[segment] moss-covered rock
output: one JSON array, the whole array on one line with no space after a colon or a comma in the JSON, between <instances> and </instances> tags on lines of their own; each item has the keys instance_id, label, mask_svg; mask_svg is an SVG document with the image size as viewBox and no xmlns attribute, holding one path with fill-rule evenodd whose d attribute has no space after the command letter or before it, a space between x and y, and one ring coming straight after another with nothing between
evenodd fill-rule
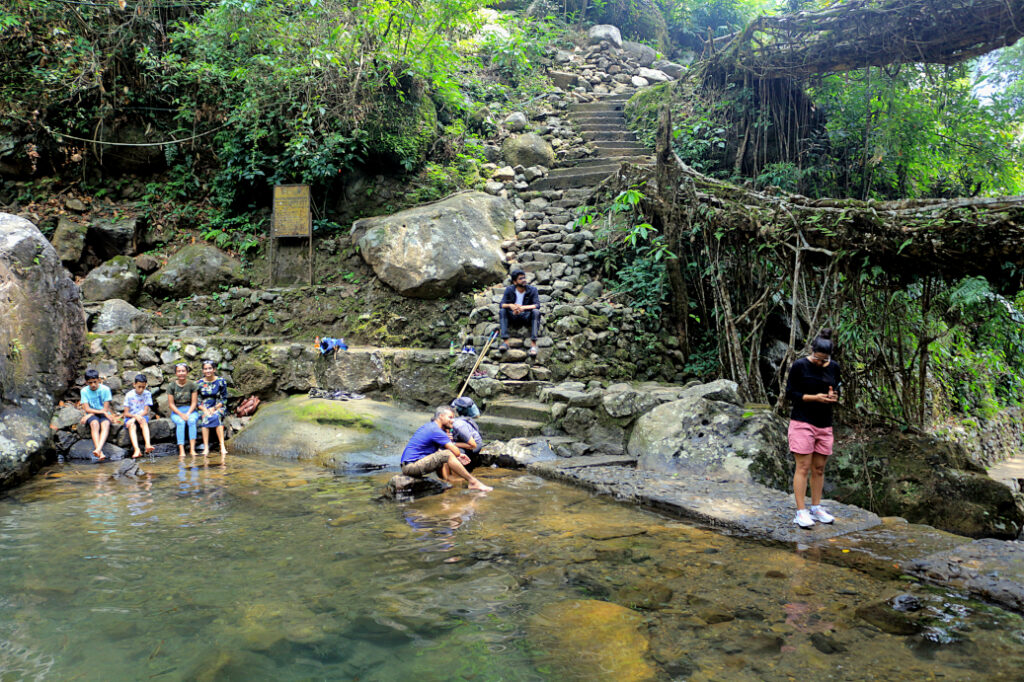
<instances>
[{"instance_id":1,"label":"moss-covered rock","mask_svg":"<svg viewBox=\"0 0 1024 682\"><path fill-rule=\"evenodd\" d=\"M1009 488L990 478L968 456L960 445L926 436L906 435L896 432L877 435L869 439L838 445L826 471L826 484L834 489L828 492L829 496L839 501L864 507L884 516L900 516L912 522L930 525L943 530L972 537L1016 538L1024 524L1024 511L1019 508Z\"/></svg>"}]
</instances>

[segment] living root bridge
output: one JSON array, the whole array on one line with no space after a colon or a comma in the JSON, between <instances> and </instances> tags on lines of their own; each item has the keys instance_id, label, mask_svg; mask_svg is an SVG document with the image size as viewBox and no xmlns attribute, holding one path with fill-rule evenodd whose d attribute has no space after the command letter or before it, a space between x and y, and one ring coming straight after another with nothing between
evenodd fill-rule
<instances>
[{"instance_id":1,"label":"living root bridge","mask_svg":"<svg viewBox=\"0 0 1024 682\"><path fill-rule=\"evenodd\" d=\"M658 208L663 220L689 222L704 217L726 232L768 245L790 243L795 247L825 250L831 255L865 255L870 262L899 273L956 276L994 274L1007 262L1024 269L1024 196L943 200L910 200L883 202L842 199L815 199L784 193L772 194L750 190L705 176L684 164L672 153L669 163L658 162ZM689 217L678 214L683 207Z\"/></svg>"},{"instance_id":2,"label":"living root bridge","mask_svg":"<svg viewBox=\"0 0 1024 682\"><path fill-rule=\"evenodd\" d=\"M757 78L802 78L830 72L843 72L867 67L919 63L955 64L1014 43L1024 35L1024 0L863 0L843 4L821 11L758 18L739 33L717 39L712 44L713 54L708 55L705 74L712 76L737 70L749 72Z\"/></svg>"}]
</instances>

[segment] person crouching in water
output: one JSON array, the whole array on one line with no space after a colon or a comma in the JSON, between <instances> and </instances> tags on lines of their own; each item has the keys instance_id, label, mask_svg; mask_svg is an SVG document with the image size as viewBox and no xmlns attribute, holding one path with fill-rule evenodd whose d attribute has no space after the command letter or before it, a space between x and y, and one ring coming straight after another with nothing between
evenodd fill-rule
<instances>
[{"instance_id":1,"label":"person crouching in water","mask_svg":"<svg viewBox=\"0 0 1024 682\"><path fill-rule=\"evenodd\" d=\"M481 412L470 397L459 397L450 404L458 416L453 420L452 431L452 439L461 452L471 460L465 464L467 471L472 471L479 463L479 455L484 443L481 431L475 420Z\"/></svg>"},{"instance_id":2,"label":"person crouching in water","mask_svg":"<svg viewBox=\"0 0 1024 682\"><path fill-rule=\"evenodd\" d=\"M797 511L794 523L803 528L812 527L815 522L830 524L835 519L821 504L825 465L833 449L833 407L837 401L840 382L840 366L831 356L833 352L832 329L823 329L813 341L811 355L796 360L791 367L787 383L786 395L793 405L788 433L789 447L794 456L796 463L793 485ZM809 511L805 507L805 496L808 474L810 472L811 506Z\"/></svg>"},{"instance_id":3,"label":"person crouching in water","mask_svg":"<svg viewBox=\"0 0 1024 682\"><path fill-rule=\"evenodd\" d=\"M464 465L470 461L452 442L448 434L451 429L455 416L454 410L446 405L436 409L432 420L418 429L408 442L401 456L401 470L404 475L415 477L421 477L434 472L445 482L454 483L459 477L468 482L470 490L490 491L494 488L486 486L468 472Z\"/></svg>"}]
</instances>

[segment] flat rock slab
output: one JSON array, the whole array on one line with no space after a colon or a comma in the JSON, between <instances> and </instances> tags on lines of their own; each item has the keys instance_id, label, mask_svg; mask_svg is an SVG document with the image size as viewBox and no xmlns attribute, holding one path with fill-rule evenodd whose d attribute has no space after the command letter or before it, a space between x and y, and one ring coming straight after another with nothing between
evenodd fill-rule
<instances>
[{"instance_id":1,"label":"flat rock slab","mask_svg":"<svg viewBox=\"0 0 1024 682\"><path fill-rule=\"evenodd\" d=\"M821 560L843 566L855 568L865 573L887 579L897 578L904 573L903 565L910 560L957 547L970 540L966 537L940 530L927 525L911 524L898 517L885 517L880 525L866 530L816 542L812 546Z\"/></svg>"},{"instance_id":2,"label":"flat rock slab","mask_svg":"<svg viewBox=\"0 0 1024 682\"><path fill-rule=\"evenodd\" d=\"M787 543L807 543L865 530L879 525L881 521L877 515L857 507L826 501L837 521L830 525L817 524L812 529L802 529L793 524L793 504L791 495L755 484L678 477L613 465L596 464L595 457L580 457L542 463L528 467L531 473L571 483L599 493L747 536Z\"/></svg>"},{"instance_id":3,"label":"flat rock slab","mask_svg":"<svg viewBox=\"0 0 1024 682\"><path fill-rule=\"evenodd\" d=\"M934 583L956 587L969 592L973 595L1019 612L1024 612L1024 542L981 539L957 547L905 562L902 567L906 573Z\"/></svg>"}]
</instances>

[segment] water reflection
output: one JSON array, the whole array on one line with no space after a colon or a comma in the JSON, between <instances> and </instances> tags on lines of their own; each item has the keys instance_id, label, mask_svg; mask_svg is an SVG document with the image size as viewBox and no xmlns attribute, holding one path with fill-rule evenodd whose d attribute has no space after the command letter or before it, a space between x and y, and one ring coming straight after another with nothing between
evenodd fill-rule
<instances>
[{"instance_id":1,"label":"water reflection","mask_svg":"<svg viewBox=\"0 0 1024 682\"><path fill-rule=\"evenodd\" d=\"M312 466L237 457L225 462L174 458L142 463L150 475L139 481L109 479L109 467L67 466L49 472L0 500L0 667L2 679L257 679L476 680L608 679L779 680L801 677L906 680L943 676L952 679L1017 679L1024 666L1024 620L959 596L820 563L800 553L741 541L617 504L525 474L486 470L497 490L484 496L463 490L398 505L373 501L387 476L336 477ZM898 612L886 601L904 592L921 605L911 613Z\"/></svg>"}]
</instances>

